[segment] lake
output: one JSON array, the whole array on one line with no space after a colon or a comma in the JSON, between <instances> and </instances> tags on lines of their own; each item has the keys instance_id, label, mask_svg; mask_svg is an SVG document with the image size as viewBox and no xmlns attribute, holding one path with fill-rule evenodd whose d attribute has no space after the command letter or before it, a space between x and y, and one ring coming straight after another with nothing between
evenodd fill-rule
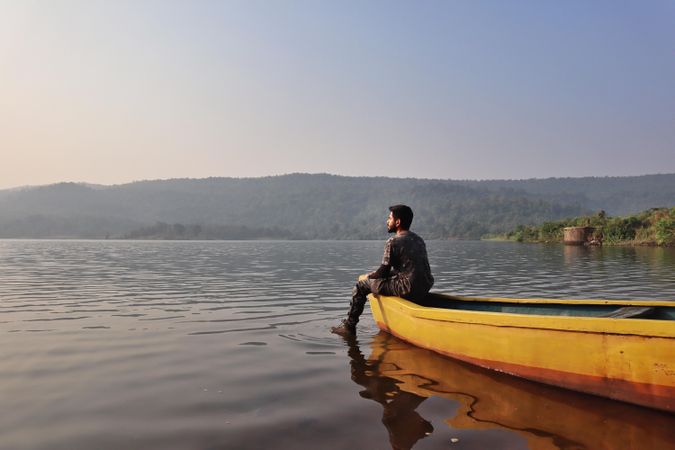
<instances>
[{"instance_id":1,"label":"lake","mask_svg":"<svg viewBox=\"0 0 675 450\"><path fill-rule=\"evenodd\" d=\"M358 449L608 449L675 449L675 416L630 405L558 389L479 369L414 347L378 331L367 307L356 339L345 339L328 332L346 314L352 286L358 275L378 267L385 238L381 241L112 241L0 240L0 396L3 408L0 424L0 449ZM437 291L466 295L570 298L675 299L675 250L659 248L585 248L493 242L432 241L427 243Z\"/></svg>"}]
</instances>

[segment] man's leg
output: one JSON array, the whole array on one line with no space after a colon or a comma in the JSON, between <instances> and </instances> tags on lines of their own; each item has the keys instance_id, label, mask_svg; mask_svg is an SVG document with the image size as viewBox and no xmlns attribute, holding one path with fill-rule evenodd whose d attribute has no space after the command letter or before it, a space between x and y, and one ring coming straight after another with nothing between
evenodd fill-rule
<instances>
[{"instance_id":1,"label":"man's leg","mask_svg":"<svg viewBox=\"0 0 675 450\"><path fill-rule=\"evenodd\" d=\"M367 299L367 295L373 291L371 284L371 279L366 279L362 280L359 280L353 288L352 293L352 299L350 303L350 308L347 321L350 325L355 328L364 309Z\"/></svg>"},{"instance_id":2,"label":"man's leg","mask_svg":"<svg viewBox=\"0 0 675 450\"><path fill-rule=\"evenodd\" d=\"M352 299L350 303L350 307L347 319L343 320L341 324L337 327L333 327L332 332L340 334L356 334L356 326L363 311L367 300L367 295L373 291L371 285L374 280L368 279L364 279L357 282L352 291Z\"/></svg>"},{"instance_id":3,"label":"man's leg","mask_svg":"<svg viewBox=\"0 0 675 450\"><path fill-rule=\"evenodd\" d=\"M370 285L372 293L388 296L396 296L406 298L410 297L411 291L411 287L410 283L407 279L398 277L396 275L392 277L383 279L372 279Z\"/></svg>"}]
</instances>

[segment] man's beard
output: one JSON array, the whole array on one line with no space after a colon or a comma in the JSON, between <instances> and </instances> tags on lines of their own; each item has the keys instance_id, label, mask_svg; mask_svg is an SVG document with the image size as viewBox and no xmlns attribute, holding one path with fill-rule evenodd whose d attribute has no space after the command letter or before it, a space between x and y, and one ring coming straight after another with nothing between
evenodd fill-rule
<instances>
[{"instance_id":1,"label":"man's beard","mask_svg":"<svg viewBox=\"0 0 675 450\"><path fill-rule=\"evenodd\" d=\"M387 227L388 233L394 233L396 232L396 228L394 227L395 228L389 227Z\"/></svg>"}]
</instances>

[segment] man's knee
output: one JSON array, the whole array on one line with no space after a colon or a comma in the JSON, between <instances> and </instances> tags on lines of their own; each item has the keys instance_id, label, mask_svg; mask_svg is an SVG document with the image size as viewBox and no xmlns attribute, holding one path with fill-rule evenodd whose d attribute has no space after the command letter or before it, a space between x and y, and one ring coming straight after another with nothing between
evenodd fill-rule
<instances>
[{"instance_id":1,"label":"man's knee","mask_svg":"<svg viewBox=\"0 0 675 450\"><path fill-rule=\"evenodd\" d=\"M354 287L352 293L353 291L353 296L359 295L361 296L365 296L370 293L372 292L370 281L367 279L363 280L359 280Z\"/></svg>"}]
</instances>

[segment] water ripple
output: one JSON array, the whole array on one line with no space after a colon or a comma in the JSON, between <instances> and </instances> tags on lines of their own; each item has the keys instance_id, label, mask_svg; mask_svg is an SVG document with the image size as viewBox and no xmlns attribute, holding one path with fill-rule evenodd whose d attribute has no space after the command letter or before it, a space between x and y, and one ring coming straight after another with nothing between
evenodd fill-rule
<instances>
[{"instance_id":1,"label":"water ripple","mask_svg":"<svg viewBox=\"0 0 675 450\"><path fill-rule=\"evenodd\" d=\"M232 448L217 442L245 442L246 433L279 429L294 421L296 428L310 417L328 433L336 422L364 432L381 426L381 419L348 402L362 400L352 384L343 342L328 331L346 314L355 277L378 266L384 242L142 242L108 241L0 241L0 331L4 339L0 351L0 389L7 414L0 416L0 434L4 445L11 449L114 448ZM436 283L434 290L464 295L567 298L675 299L675 252L671 249L639 248L583 248L486 242L427 242ZM378 329L367 312L359 324L360 336L373 336ZM367 448L381 448L378 440ZM178 435L192 438L188 445ZM199 440L211 435L214 441Z\"/></svg>"}]
</instances>

